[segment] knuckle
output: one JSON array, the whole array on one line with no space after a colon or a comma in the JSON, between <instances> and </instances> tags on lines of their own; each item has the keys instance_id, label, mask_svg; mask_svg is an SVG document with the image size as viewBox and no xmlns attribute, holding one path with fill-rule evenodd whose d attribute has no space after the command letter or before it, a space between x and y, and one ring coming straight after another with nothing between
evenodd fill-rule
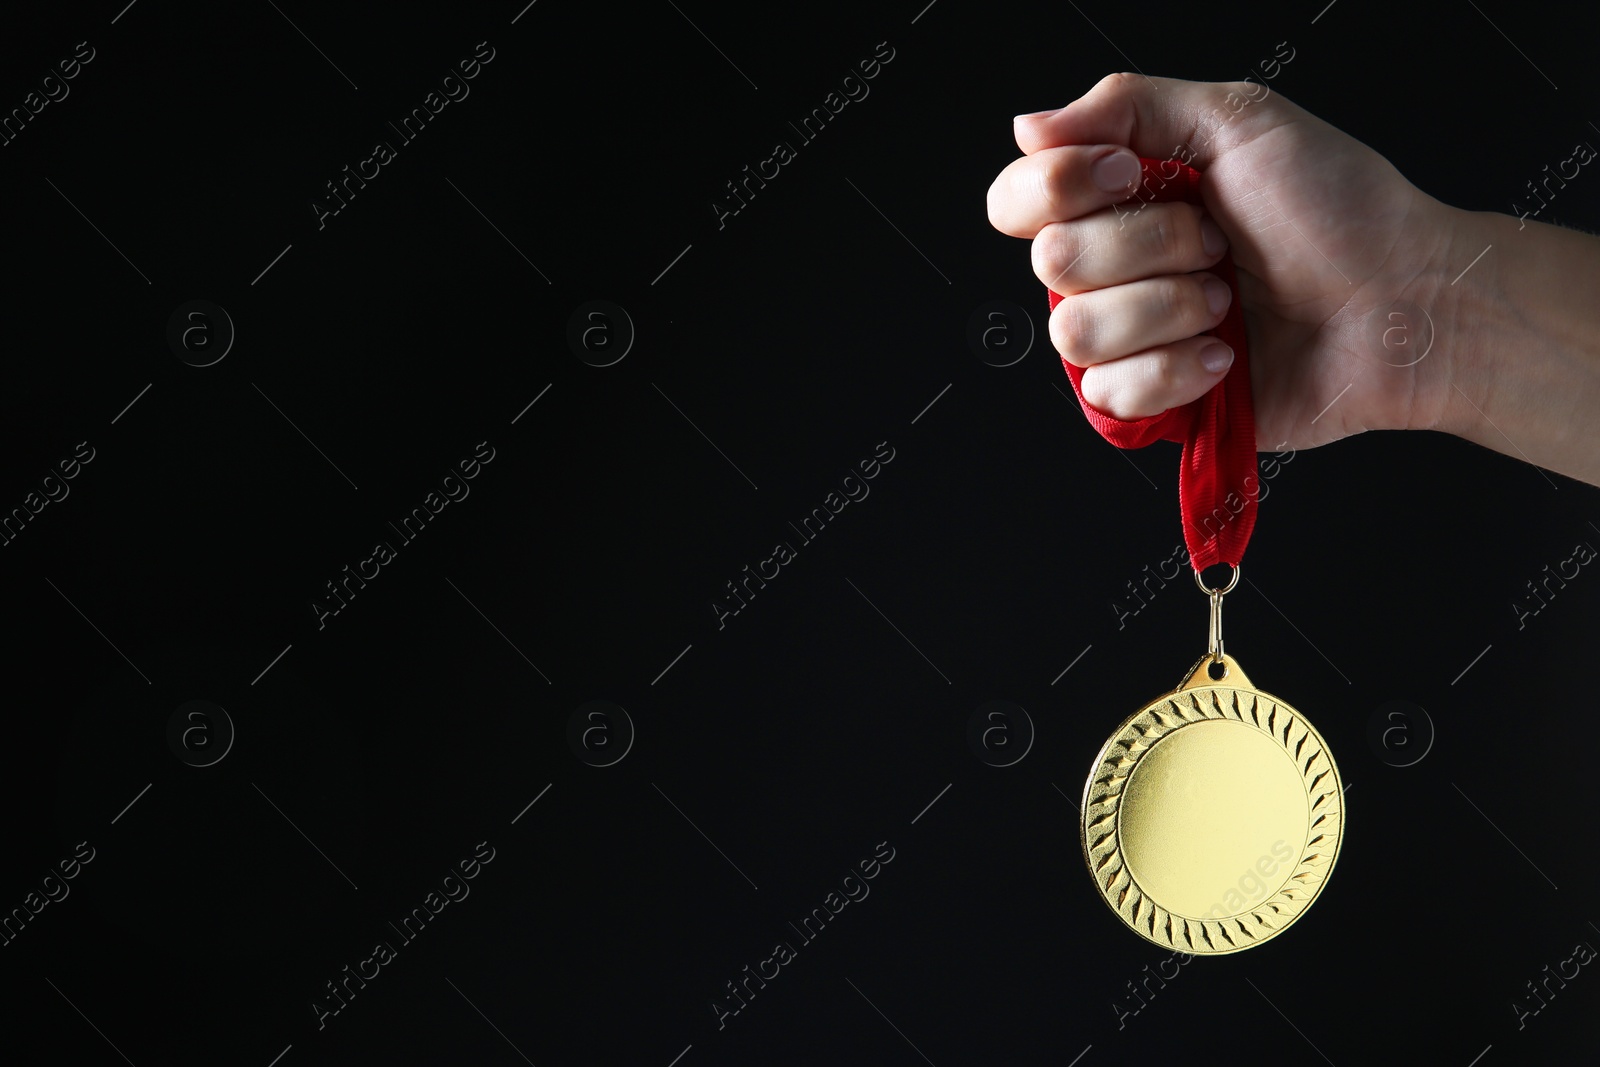
<instances>
[{"instance_id":1,"label":"knuckle","mask_svg":"<svg viewBox=\"0 0 1600 1067\"><path fill-rule=\"evenodd\" d=\"M1058 218L1063 204L1063 195L1071 180L1068 161L1064 153L1047 153L1035 171L1036 186L1034 192L1050 218Z\"/></svg>"},{"instance_id":2,"label":"knuckle","mask_svg":"<svg viewBox=\"0 0 1600 1067\"><path fill-rule=\"evenodd\" d=\"M1028 190L1025 183L1019 181L1019 174L1014 165L999 173L986 194L987 211L990 222L996 229L1011 236L1027 237L1033 235L1024 229L1023 219L1026 214Z\"/></svg>"},{"instance_id":3,"label":"knuckle","mask_svg":"<svg viewBox=\"0 0 1600 1067\"><path fill-rule=\"evenodd\" d=\"M1036 276L1045 284L1059 293L1074 286L1067 270L1076 264L1079 242L1070 226L1053 224L1045 227L1033 242L1031 249L1032 264Z\"/></svg>"},{"instance_id":4,"label":"knuckle","mask_svg":"<svg viewBox=\"0 0 1600 1067\"><path fill-rule=\"evenodd\" d=\"M1114 418L1126 420L1141 417L1136 397L1132 395L1125 380L1113 368L1097 365L1086 370L1081 380L1080 386L1085 400L1095 409Z\"/></svg>"},{"instance_id":5,"label":"knuckle","mask_svg":"<svg viewBox=\"0 0 1600 1067\"><path fill-rule=\"evenodd\" d=\"M1183 257L1187 233L1177 213L1166 210L1153 212L1147 237L1149 254L1158 262L1165 264L1180 262Z\"/></svg>"},{"instance_id":6,"label":"knuckle","mask_svg":"<svg viewBox=\"0 0 1600 1067\"><path fill-rule=\"evenodd\" d=\"M1091 93L1117 103L1118 108L1126 106L1130 112L1134 130L1153 129L1157 124L1152 102L1145 88L1151 81L1141 74L1128 71L1123 71L1110 74L1102 78L1095 86Z\"/></svg>"},{"instance_id":7,"label":"knuckle","mask_svg":"<svg viewBox=\"0 0 1600 1067\"><path fill-rule=\"evenodd\" d=\"M1165 277L1154 281L1151 287L1149 312L1154 321L1187 324L1195 319L1194 309L1197 301L1203 308L1203 299L1199 294L1198 283L1187 279Z\"/></svg>"},{"instance_id":8,"label":"knuckle","mask_svg":"<svg viewBox=\"0 0 1600 1067\"><path fill-rule=\"evenodd\" d=\"M1176 312L1175 318L1185 324L1193 326L1195 333L1210 324L1214 318L1207 303L1202 278L1187 277L1175 281L1173 288Z\"/></svg>"},{"instance_id":9,"label":"knuckle","mask_svg":"<svg viewBox=\"0 0 1600 1067\"><path fill-rule=\"evenodd\" d=\"M1154 396L1172 396L1182 384L1184 379L1183 371L1170 349L1159 352L1154 360L1150 361L1148 389Z\"/></svg>"},{"instance_id":10,"label":"knuckle","mask_svg":"<svg viewBox=\"0 0 1600 1067\"><path fill-rule=\"evenodd\" d=\"M1214 91L1222 103L1239 98L1248 98L1248 93L1252 91L1249 84L1240 80L1217 82Z\"/></svg>"},{"instance_id":11,"label":"knuckle","mask_svg":"<svg viewBox=\"0 0 1600 1067\"><path fill-rule=\"evenodd\" d=\"M1113 417L1121 418L1122 416L1109 375L1104 373L1105 368L1091 366L1081 378L1080 386L1084 399L1095 409Z\"/></svg>"},{"instance_id":12,"label":"knuckle","mask_svg":"<svg viewBox=\"0 0 1600 1067\"><path fill-rule=\"evenodd\" d=\"M988 219L992 227L999 228L1003 218L1004 210L1003 193L1001 187L1002 178L997 178L991 185L986 194L986 207Z\"/></svg>"},{"instance_id":13,"label":"knuckle","mask_svg":"<svg viewBox=\"0 0 1600 1067\"><path fill-rule=\"evenodd\" d=\"M1124 71L1106 75L1094 86L1094 91L1106 94L1117 95L1126 94L1136 86L1141 76L1131 72Z\"/></svg>"},{"instance_id":14,"label":"knuckle","mask_svg":"<svg viewBox=\"0 0 1600 1067\"><path fill-rule=\"evenodd\" d=\"M1094 318L1083 299L1070 297L1061 301L1050 319L1050 330L1053 344L1067 361L1078 366L1087 366L1094 352L1095 336Z\"/></svg>"}]
</instances>

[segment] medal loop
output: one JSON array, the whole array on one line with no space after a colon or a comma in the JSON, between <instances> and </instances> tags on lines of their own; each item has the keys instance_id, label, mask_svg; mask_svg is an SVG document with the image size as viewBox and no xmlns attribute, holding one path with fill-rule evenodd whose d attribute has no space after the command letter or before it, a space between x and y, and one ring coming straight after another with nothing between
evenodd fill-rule
<instances>
[{"instance_id":1,"label":"medal loop","mask_svg":"<svg viewBox=\"0 0 1600 1067\"><path fill-rule=\"evenodd\" d=\"M1240 576L1240 568L1234 564L1232 577L1226 585L1220 588L1211 588L1206 586L1198 569L1194 572L1196 583L1203 592L1207 593L1210 599L1209 652L1211 663L1208 671L1215 680L1224 677L1227 669L1224 660L1224 647L1222 631L1222 604L1223 596L1235 588ZM1224 674L1217 674L1216 670L1220 666Z\"/></svg>"}]
</instances>

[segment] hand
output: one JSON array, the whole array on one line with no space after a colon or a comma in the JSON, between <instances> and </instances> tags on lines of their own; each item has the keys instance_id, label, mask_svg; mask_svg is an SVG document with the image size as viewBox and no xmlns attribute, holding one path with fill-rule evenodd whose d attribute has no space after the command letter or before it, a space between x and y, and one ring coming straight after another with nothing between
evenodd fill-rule
<instances>
[{"instance_id":1,"label":"hand","mask_svg":"<svg viewBox=\"0 0 1600 1067\"><path fill-rule=\"evenodd\" d=\"M1414 188L1384 157L1278 95L1252 83L1203 83L1114 73L1064 109L1015 119L1015 137L1025 155L1004 168L988 192L989 219L1002 233L1032 239L1032 266L1040 281L1064 297L1049 319L1052 342L1066 361L1083 368L1083 396L1094 408L1119 419L1141 418L1194 401L1222 379L1229 365L1208 359L1216 339L1199 335L1218 326L1226 310L1226 287L1207 271L1231 248L1244 307L1258 444L1262 450L1318 446L1369 429L1436 428L1456 402L1449 345L1435 345L1416 363L1421 348L1450 326L1443 291L1483 244L1465 252L1464 214ZM1185 161L1201 172L1204 206L1136 200L1137 156ZM1401 300L1432 313L1431 327L1415 313L1390 314Z\"/></svg>"}]
</instances>

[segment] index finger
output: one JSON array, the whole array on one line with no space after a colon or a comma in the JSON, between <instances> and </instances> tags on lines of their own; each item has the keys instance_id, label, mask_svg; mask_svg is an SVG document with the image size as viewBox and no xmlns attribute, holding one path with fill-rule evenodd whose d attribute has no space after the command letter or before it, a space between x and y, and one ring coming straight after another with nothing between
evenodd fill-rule
<instances>
[{"instance_id":1,"label":"index finger","mask_svg":"<svg viewBox=\"0 0 1600 1067\"><path fill-rule=\"evenodd\" d=\"M988 192L988 217L995 228L1011 236L1034 238L1045 225L1074 219L1128 198L1142 175L1139 159L1128 149L1116 144L1054 147L1014 160L998 176Z\"/></svg>"}]
</instances>

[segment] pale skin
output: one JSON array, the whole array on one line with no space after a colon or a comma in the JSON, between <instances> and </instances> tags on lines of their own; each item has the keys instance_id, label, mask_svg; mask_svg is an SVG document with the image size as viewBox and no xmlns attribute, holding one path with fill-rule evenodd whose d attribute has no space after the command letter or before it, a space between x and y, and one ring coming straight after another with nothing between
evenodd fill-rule
<instances>
[{"instance_id":1,"label":"pale skin","mask_svg":"<svg viewBox=\"0 0 1600 1067\"><path fill-rule=\"evenodd\" d=\"M1015 138L1024 155L1003 169L988 192L989 221L1001 232L1031 240L1034 274L1064 298L1050 316L1049 335L1063 359L1085 369L1081 387L1090 406L1119 419L1141 418L1194 401L1224 377L1228 367L1204 360L1227 305L1207 304L1207 282L1226 249L1235 263L1246 328L1259 450L1315 447L1370 429L1440 430L1590 484L1600 485L1600 238L1518 216L1456 209L1423 193L1373 150L1256 83L1206 83L1114 73L1061 110L1016 117ZM1138 157L1184 160L1201 172L1204 205L1142 202L1134 196Z\"/></svg>"}]
</instances>

